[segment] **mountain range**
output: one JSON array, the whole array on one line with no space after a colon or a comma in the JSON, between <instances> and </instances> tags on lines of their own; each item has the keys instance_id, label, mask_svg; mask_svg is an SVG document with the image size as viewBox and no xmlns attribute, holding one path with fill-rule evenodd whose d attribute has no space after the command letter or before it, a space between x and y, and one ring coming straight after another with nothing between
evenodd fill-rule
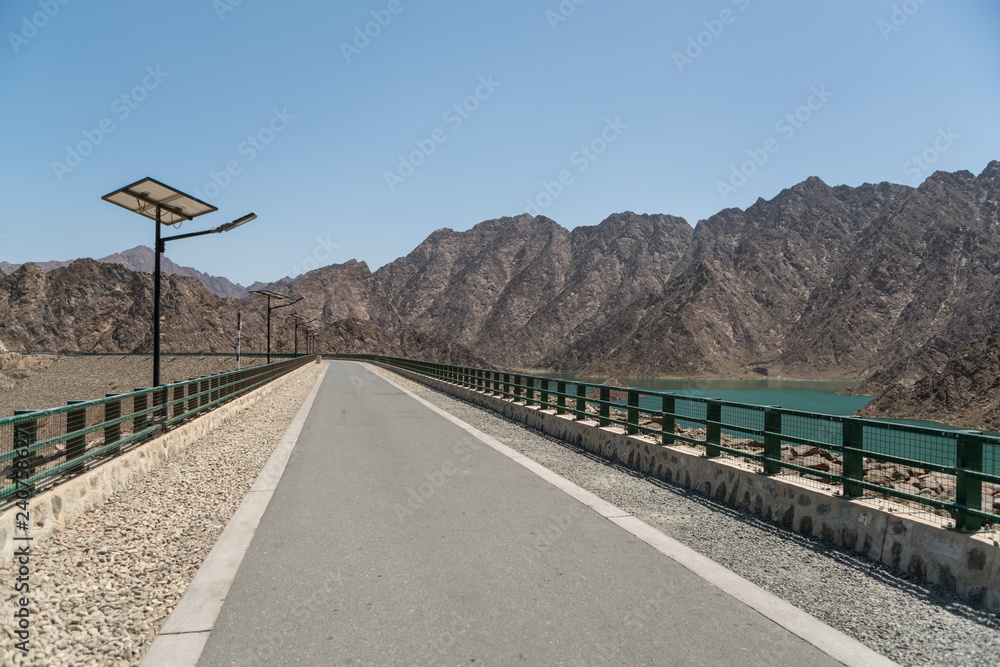
<instances>
[{"instance_id":1,"label":"mountain range","mask_svg":"<svg viewBox=\"0 0 1000 667\"><path fill-rule=\"evenodd\" d=\"M210 291L218 296L227 297L243 298L248 296L248 289L223 277L213 276L193 268L180 266L165 256L161 258L161 272L165 275L178 275L196 278ZM117 264L137 272L153 273L155 261L153 250L147 246L142 245L95 260L101 263ZM33 263L46 274L54 269L68 267L74 260L65 261L47 261ZM7 275L14 273L21 265L0 260L0 272Z\"/></svg>"},{"instance_id":2,"label":"mountain range","mask_svg":"<svg viewBox=\"0 0 1000 667\"><path fill-rule=\"evenodd\" d=\"M597 225L568 230L547 217L524 215L481 222L467 231L436 230L411 252L373 272L359 260L325 267L265 286L302 299L298 311L317 320L330 341L348 350L361 338L419 357L408 345L472 356L494 366L578 371L593 375L757 376L858 381L857 392L883 396L872 410L915 410L919 398L901 393L917 389L926 397L935 378L969 371L956 360L973 358L1000 323L1000 162L991 162L980 174L936 172L917 188L888 183L831 187L815 176L742 210L728 208L692 227L683 219L667 215L614 214ZM0 281L0 338L10 345L121 345L146 344L135 335L111 343L90 324L62 334L46 314L33 337L11 334L4 309L24 269ZM176 296L209 306L190 282ZM123 292L131 294L143 281L120 274ZM226 307L234 311L236 300L211 296ZM981 386L953 381L954 392ZM247 292L230 282L237 297ZM204 322L206 337L216 325Z\"/></svg>"}]
</instances>

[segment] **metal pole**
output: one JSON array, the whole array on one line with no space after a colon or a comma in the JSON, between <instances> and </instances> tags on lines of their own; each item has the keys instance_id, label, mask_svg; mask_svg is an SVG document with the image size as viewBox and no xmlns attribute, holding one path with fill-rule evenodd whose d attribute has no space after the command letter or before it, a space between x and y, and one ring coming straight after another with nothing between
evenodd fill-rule
<instances>
[{"instance_id":1,"label":"metal pole","mask_svg":"<svg viewBox=\"0 0 1000 667\"><path fill-rule=\"evenodd\" d=\"M267 297L267 363L270 364L271 362L270 354L271 346L271 301L270 297Z\"/></svg>"},{"instance_id":2,"label":"metal pole","mask_svg":"<svg viewBox=\"0 0 1000 667\"><path fill-rule=\"evenodd\" d=\"M293 352L295 356L298 356L297 339L297 332L299 324L296 320L294 331L294 350Z\"/></svg>"},{"instance_id":3,"label":"metal pole","mask_svg":"<svg viewBox=\"0 0 1000 667\"><path fill-rule=\"evenodd\" d=\"M242 318L242 311L238 311L238 317L237 340L237 370L240 370L241 354L241 340Z\"/></svg>"},{"instance_id":4,"label":"metal pole","mask_svg":"<svg viewBox=\"0 0 1000 667\"><path fill-rule=\"evenodd\" d=\"M161 288L160 284L161 262L161 207L157 203L156 212L156 228L154 256L154 297L153 320L153 387L160 386L160 300Z\"/></svg>"}]
</instances>

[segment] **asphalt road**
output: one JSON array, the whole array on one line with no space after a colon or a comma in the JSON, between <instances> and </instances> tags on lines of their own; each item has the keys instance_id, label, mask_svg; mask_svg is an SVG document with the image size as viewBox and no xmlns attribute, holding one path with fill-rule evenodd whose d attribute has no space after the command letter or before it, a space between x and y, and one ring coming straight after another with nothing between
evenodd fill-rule
<instances>
[{"instance_id":1,"label":"asphalt road","mask_svg":"<svg viewBox=\"0 0 1000 667\"><path fill-rule=\"evenodd\" d=\"M465 665L562 664L832 665L840 663L698 576L359 365L333 361L202 654L199 665L461 664Z\"/></svg>"}]
</instances>

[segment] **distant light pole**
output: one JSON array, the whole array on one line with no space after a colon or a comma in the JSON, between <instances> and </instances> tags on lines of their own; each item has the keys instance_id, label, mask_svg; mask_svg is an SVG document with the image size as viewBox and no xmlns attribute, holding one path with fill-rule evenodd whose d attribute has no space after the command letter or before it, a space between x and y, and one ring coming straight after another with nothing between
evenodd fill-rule
<instances>
[{"instance_id":1,"label":"distant light pole","mask_svg":"<svg viewBox=\"0 0 1000 667\"><path fill-rule=\"evenodd\" d=\"M298 356L297 334L299 326L305 326L317 319L315 318L306 321L304 316L296 314L288 315L288 319L293 319L295 323L294 346L294 355Z\"/></svg>"},{"instance_id":2,"label":"distant light pole","mask_svg":"<svg viewBox=\"0 0 1000 667\"><path fill-rule=\"evenodd\" d=\"M271 311L277 309L290 306L301 301L304 297L300 297L288 303L277 306L271 306L271 299L280 300L288 299L291 297L266 290L255 290L250 293L265 297L267 300L267 363L271 363Z\"/></svg>"},{"instance_id":3,"label":"distant light pole","mask_svg":"<svg viewBox=\"0 0 1000 667\"><path fill-rule=\"evenodd\" d=\"M167 241L176 240L209 234L227 232L255 219L257 214L251 213L233 221L208 230L161 238L161 225L175 225L218 210L213 206L148 177L102 197L102 199L155 221L153 323L153 387L161 386L160 361L160 334L161 258Z\"/></svg>"}]
</instances>

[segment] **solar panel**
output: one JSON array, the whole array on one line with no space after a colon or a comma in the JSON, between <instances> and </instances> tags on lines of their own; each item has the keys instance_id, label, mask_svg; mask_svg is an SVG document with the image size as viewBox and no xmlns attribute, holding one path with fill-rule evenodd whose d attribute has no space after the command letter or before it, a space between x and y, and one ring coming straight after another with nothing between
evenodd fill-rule
<instances>
[{"instance_id":1,"label":"solar panel","mask_svg":"<svg viewBox=\"0 0 1000 667\"><path fill-rule=\"evenodd\" d=\"M168 186L152 178L148 177L102 197L102 199L153 220L157 219L157 206L160 210L160 222L165 225L173 225L218 210L216 207Z\"/></svg>"}]
</instances>

